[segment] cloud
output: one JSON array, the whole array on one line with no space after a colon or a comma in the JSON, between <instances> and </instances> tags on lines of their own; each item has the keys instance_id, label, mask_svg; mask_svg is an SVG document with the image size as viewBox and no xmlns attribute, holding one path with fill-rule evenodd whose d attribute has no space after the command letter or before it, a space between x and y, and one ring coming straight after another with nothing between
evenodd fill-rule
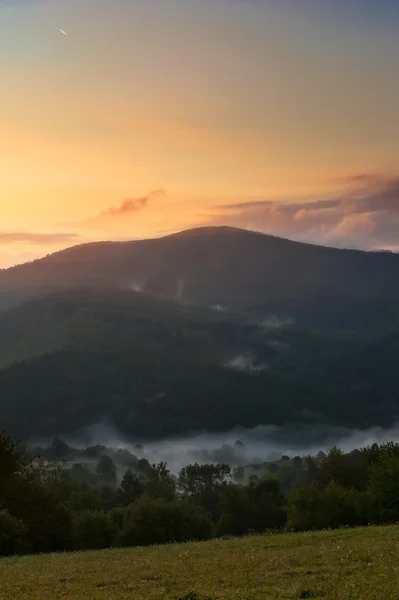
<instances>
[{"instance_id":1,"label":"cloud","mask_svg":"<svg viewBox=\"0 0 399 600\"><path fill-rule=\"evenodd\" d=\"M100 214L103 216L113 216L124 215L141 210L147 207L150 200L165 194L164 190L157 190L151 192L146 196L138 198L126 198L121 202L119 206L114 207L114 206L111 207L106 211Z\"/></svg>"},{"instance_id":2,"label":"cloud","mask_svg":"<svg viewBox=\"0 0 399 600\"><path fill-rule=\"evenodd\" d=\"M220 205L214 207L214 216L210 218L213 224L222 224L256 230L297 240L341 247L348 247L364 249L397 249L399 237L399 177L386 178L365 173L349 176L343 181L344 189L328 198L308 199L296 202L284 202L269 200L254 202Z\"/></svg>"},{"instance_id":3,"label":"cloud","mask_svg":"<svg viewBox=\"0 0 399 600\"><path fill-rule=\"evenodd\" d=\"M128 197L122 200L120 204L116 206L112 206L105 210L95 216L90 217L84 220L80 225L93 226L106 222L109 222L114 219L118 218L127 217L139 213L148 208L153 201L166 195L165 191L161 189L157 189L142 197Z\"/></svg>"},{"instance_id":4,"label":"cloud","mask_svg":"<svg viewBox=\"0 0 399 600\"><path fill-rule=\"evenodd\" d=\"M79 236L73 233L43 233L21 232L0 232L0 245L19 244L47 245L64 244L70 242L76 242Z\"/></svg>"}]
</instances>

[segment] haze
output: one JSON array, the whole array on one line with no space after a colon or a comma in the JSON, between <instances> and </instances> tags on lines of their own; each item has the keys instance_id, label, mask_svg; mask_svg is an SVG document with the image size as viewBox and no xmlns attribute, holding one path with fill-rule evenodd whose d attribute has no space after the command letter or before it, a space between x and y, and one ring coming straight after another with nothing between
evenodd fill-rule
<instances>
[{"instance_id":1,"label":"haze","mask_svg":"<svg viewBox=\"0 0 399 600\"><path fill-rule=\"evenodd\" d=\"M65 247L90 240L152 237L198 225L225 224L267 232L299 240L343 247L398 250L399 231L398 203L399 107L399 3L395 0L368 1L316 0L275 2L267 0L0 0L0 164L0 268L22 262Z\"/></svg>"},{"instance_id":2,"label":"haze","mask_svg":"<svg viewBox=\"0 0 399 600\"><path fill-rule=\"evenodd\" d=\"M282 455L299 456L316 455L320 450L327 451L335 446L346 452L365 447L375 443L381 444L392 441L399 442L399 425L395 424L390 428L376 427L360 430L317 424L278 427L269 425L261 425L253 429L238 428L224 433L198 432L182 437L176 437L150 441L124 436L111 424L105 421L95 424L76 434L62 437L71 447L78 448L99 445L117 449L122 448L128 449L137 456L146 458L151 463L166 461L169 469L176 474L185 466L194 462L202 464L224 462L232 466L244 466L278 459ZM30 440L29 445L33 447L37 446L46 447L51 445L52 438L36 438ZM244 444L244 448L234 447L237 440Z\"/></svg>"}]
</instances>

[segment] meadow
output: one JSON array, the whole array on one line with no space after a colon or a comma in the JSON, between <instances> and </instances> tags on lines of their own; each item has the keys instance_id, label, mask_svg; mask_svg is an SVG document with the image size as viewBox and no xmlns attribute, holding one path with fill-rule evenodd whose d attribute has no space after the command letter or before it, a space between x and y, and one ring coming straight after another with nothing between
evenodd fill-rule
<instances>
[{"instance_id":1,"label":"meadow","mask_svg":"<svg viewBox=\"0 0 399 600\"><path fill-rule=\"evenodd\" d=\"M0 560L0 600L249 600L319 598L335 600L397 600L399 596L399 526L386 526L309 533L254 536L197 543L175 544L145 548L115 549L104 551L5 558Z\"/></svg>"}]
</instances>

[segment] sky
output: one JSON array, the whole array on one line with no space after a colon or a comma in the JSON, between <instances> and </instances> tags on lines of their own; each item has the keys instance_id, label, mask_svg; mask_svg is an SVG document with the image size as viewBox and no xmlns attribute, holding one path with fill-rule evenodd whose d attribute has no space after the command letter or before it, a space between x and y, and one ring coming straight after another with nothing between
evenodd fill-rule
<instances>
[{"instance_id":1,"label":"sky","mask_svg":"<svg viewBox=\"0 0 399 600\"><path fill-rule=\"evenodd\" d=\"M232 225L308 242L341 247L399 250L399 0L124 0L0 0L0 269L76 244L96 240L119 240L155 237L192 227L208 225Z\"/></svg>"}]
</instances>

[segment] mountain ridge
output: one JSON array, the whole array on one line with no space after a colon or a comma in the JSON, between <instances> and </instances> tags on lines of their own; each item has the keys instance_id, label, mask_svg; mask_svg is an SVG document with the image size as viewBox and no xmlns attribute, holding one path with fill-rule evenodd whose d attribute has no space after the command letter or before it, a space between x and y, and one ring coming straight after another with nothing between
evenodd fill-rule
<instances>
[{"instance_id":1,"label":"mountain ridge","mask_svg":"<svg viewBox=\"0 0 399 600\"><path fill-rule=\"evenodd\" d=\"M71 289L83 286L118 289L139 289L149 293L171 297L179 297L200 304L230 304L246 308L265 302L300 298L304 301L315 294L339 293L348 295L394 297L399 296L399 254L340 249L304 243L236 228L224 227L205 227L187 230L158 238L143 240L111 242L96 242L74 246L37 260L0 271L0 301L5 307L13 303L13 295L24 298L58 289Z\"/></svg>"}]
</instances>

